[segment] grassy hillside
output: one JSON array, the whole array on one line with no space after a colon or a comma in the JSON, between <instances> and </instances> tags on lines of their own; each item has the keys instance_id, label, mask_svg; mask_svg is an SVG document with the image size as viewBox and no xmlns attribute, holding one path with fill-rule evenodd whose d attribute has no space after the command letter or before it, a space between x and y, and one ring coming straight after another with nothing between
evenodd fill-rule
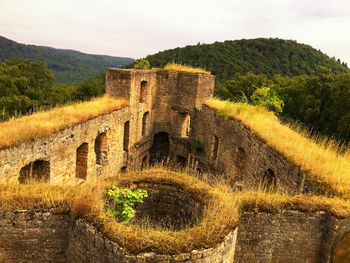
<instances>
[{"instance_id":1,"label":"grassy hillside","mask_svg":"<svg viewBox=\"0 0 350 263\"><path fill-rule=\"evenodd\" d=\"M134 60L130 58L105 56L101 55L91 55L72 50L55 49L50 47L46 47L21 44L0 36L0 63L11 58L28 58L32 60L39 60L45 62L50 70L54 72L56 83L68 83L75 84L92 77L100 73L105 71L107 67L119 67L133 62Z\"/></svg>"},{"instance_id":2,"label":"grassy hillside","mask_svg":"<svg viewBox=\"0 0 350 263\"><path fill-rule=\"evenodd\" d=\"M149 61L152 67L162 67L172 61L189 65L200 67L210 71L216 76L219 81L230 79L236 73L244 74L250 72L257 74L261 73L271 77L276 74L292 76L310 73L320 66L324 66L331 69L334 73L349 72L346 64L329 57L321 52L308 45L300 44L295 41L290 40L258 38L257 39L216 42L212 44L201 44L172 49L160 52L146 57Z\"/></svg>"}]
</instances>

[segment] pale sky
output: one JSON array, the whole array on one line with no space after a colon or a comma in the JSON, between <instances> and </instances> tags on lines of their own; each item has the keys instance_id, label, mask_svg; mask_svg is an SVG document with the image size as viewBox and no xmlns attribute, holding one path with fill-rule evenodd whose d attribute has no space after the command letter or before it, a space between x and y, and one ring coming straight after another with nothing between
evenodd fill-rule
<instances>
[{"instance_id":1,"label":"pale sky","mask_svg":"<svg viewBox=\"0 0 350 263\"><path fill-rule=\"evenodd\" d=\"M334 56L350 64L350 0L205 0L78 0L0 0L0 35L22 43L49 46L57 48L74 49L87 53L138 58L163 50L200 43L211 43L218 41L255 38L260 37L276 37L286 39L292 39L302 43L308 44L330 56Z\"/></svg>"}]
</instances>

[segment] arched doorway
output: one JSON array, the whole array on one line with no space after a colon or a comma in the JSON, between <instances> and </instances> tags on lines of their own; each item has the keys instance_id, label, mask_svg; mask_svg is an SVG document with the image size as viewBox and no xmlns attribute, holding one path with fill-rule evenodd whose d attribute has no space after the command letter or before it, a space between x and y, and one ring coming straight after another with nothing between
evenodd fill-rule
<instances>
[{"instance_id":1,"label":"arched doorway","mask_svg":"<svg viewBox=\"0 0 350 263\"><path fill-rule=\"evenodd\" d=\"M246 166L247 158L246 154L243 148L239 147L237 150L237 156L236 161L237 173L240 175L242 175L245 167Z\"/></svg>"},{"instance_id":2,"label":"arched doorway","mask_svg":"<svg viewBox=\"0 0 350 263\"><path fill-rule=\"evenodd\" d=\"M76 177L81 179L85 179L87 178L88 160L88 143L83 143L77 148L76 153Z\"/></svg>"},{"instance_id":3,"label":"arched doorway","mask_svg":"<svg viewBox=\"0 0 350 263\"><path fill-rule=\"evenodd\" d=\"M276 188L276 177L274 171L271 169L267 169L264 173L263 179L262 182L262 186L267 190L275 190Z\"/></svg>"},{"instance_id":4,"label":"arched doorway","mask_svg":"<svg viewBox=\"0 0 350 263\"><path fill-rule=\"evenodd\" d=\"M151 148L150 155L150 160L151 164L158 162L166 161L167 158L169 154L170 143L169 138L169 134L164 132L161 132L154 135L153 143Z\"/></svg>"},{"instance_id":5,"label":"arched doorway","mask_svg":"<svg viewBox=\"0 0 350 263\"><path fill-rule=\"evenodd\" d=\"M44 181L48 182L50 179L50 163L49 161L41 160L37 160L33 162L31 162L27 165L21 168L19 177L18 179L20 183L26 183L26 182L31 180L40 181Z\"/></svg>"}]
</instances>

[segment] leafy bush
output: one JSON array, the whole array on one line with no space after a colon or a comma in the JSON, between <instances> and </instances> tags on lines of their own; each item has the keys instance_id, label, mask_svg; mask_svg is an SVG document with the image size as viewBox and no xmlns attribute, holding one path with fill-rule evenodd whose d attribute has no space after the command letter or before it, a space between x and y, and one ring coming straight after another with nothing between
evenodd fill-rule
<instances>
[{"instance_id":1,"label":"leafy bush","mask_svg":"<svg viewBox=\"0 0 350 263\"><path fill-rule=\"evenodd\" d=\"M257 89L256 89L254 93L252 94L251 99L253 105L259 106L263 106L272 111L276 113L281 113L283 110L284 103L273 91L270 87L261 87Z\"/></svg>"},{"instance_id":2,"label":"leafy bush","mask_svg":"<svg viewBox=\"0 0 350 263\"><path fill-rule=\"evenodd\" d=\"M143 198L148 196L147 190L140 190L132 191L129 189L124 189L113 186L112 188L108 189L107 194L108 201L110 209L108 207L106 214L114 218L119 222L127 222L134 216L136 211L132 207L137 203L143 203Z\"/></svg>"}]
</instances>

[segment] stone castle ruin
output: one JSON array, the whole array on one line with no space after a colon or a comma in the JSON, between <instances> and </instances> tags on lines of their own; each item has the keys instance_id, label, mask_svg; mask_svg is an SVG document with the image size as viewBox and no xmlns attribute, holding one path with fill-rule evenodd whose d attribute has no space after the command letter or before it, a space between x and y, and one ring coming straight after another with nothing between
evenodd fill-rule
<instances>
[{"instance_id":1,"label":"stone castle ruin","mask_svg":"<svg viewBox=\"0 0 350 263\"><path fill-rule=\"evenodd\" d=\"M137 170L157 162L169 162L181 166L190 166L200 173L225 174L235 189L240 189L257 185L263 181L273 187L281 187L291 193L307 193L311 186L304 179L301 170L255 135L239 121L231 118L225 119L214 110L205 105L205 101L213 96L215 76L206 74L160 70L142 70L108 69L106 77L106 91L108 95L128 99L129 106L39 139L0 151L0 172L2 181L24 183L29 177L53 183L67 183L73 180L87 180L96 176L106 176L117 171ZM350 232L349 220L337 218L326 212L317 212L311 215L296 211L283 211L278 214L246 212L242 214L239 228L211 253L201 251L195 256L190 253L181 260L170 256L167 262L233 262L233 252L235 262L332 262L332 252L337 240ZM9 229L5 234L0 233L0 262L7 262L1 260L2 245L11 233L14 237L28 230L28 221L40 222L44 230L37 234L38 239L47 240L47 253L54 256L35 262L46 262L50 261L65 262L68 256L82 262L90 262L88 256L92 254L101 256L99 263L107 260L107 254L112 258L114 251L118 250L113 243L81 221L72 224L62 216L29 212L21 212L15 213L5 212L0 215L0 224ZM82 237L85 241L80 251L71 245ZM142 262L165 262L160 258L147 261L145 255ZM194 140L200 143L202 150L198 150L194 145ZM39 251L39 247L32 246L32 253ZM108 262L140 262L131 261L105 261ZM12 262L32 262L28 261L17 260ZM57 234L49 235L52 231Z\"/></svg>"}]
</instances>

